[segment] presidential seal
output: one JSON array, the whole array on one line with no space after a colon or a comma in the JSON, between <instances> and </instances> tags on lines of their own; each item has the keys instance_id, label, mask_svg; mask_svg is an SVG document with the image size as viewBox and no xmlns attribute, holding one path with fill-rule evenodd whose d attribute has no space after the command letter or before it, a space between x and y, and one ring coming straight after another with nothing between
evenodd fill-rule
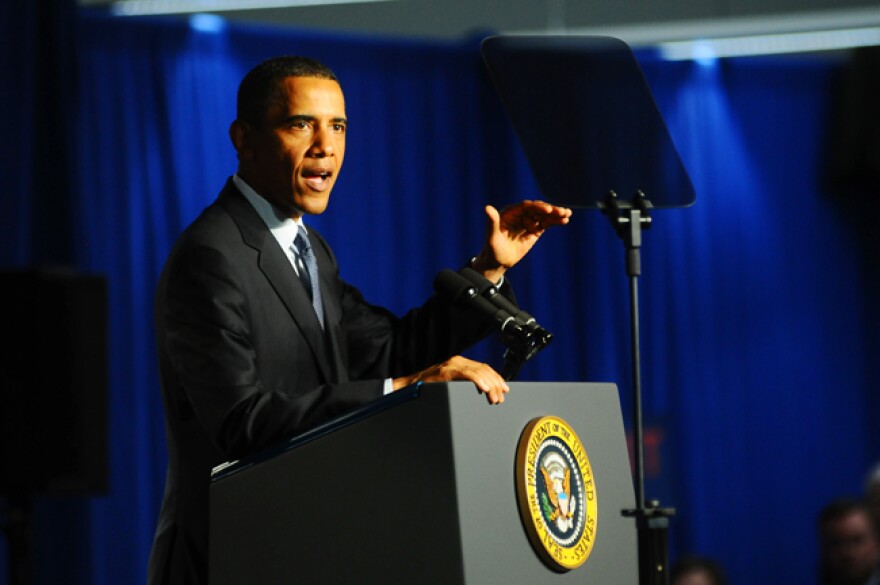
<instances>
[{"instance_id":1,"label":"presidential seal","mask_svg":"<svg viewBox=\"0 0 880 585\"><path fill-rule=\"evenodd\" d=\"M595 483L588 456L579 438L566 422L556 416L546 416L532 420L525 428L519 442L516 459L516 484L518 504L523 524L534 548L543 561L554 570L565 571L577 568L585 562L591 553L595 539L597 523L597 501Z\"/></svg>"}]
</instances>

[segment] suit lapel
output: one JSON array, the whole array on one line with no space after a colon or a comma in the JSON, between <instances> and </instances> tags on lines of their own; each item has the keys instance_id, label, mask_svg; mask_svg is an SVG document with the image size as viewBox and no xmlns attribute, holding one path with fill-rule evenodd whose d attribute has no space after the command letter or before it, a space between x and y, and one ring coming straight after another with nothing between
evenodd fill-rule
<instances>
[{"instance_id":1,"label":"suit lapel","mask_svg":"<svg viewBox=\"0 0 880 585\"><path fill-rule=\"evenodd\" d=\"M337 332L337 324L342 322L341 307L327 292L334 290L333 286L336 275L336 265L335 258L331 257L325 240L314 228L310 228L309 232L319 269L320 287L326 317L325 322L332 352L332 356L338 382L348 382L348 371L340 351L340 343Z\"/></svg>"},{"instance_id":2,"label":"suit lapel","mask_svg":"<svg viewBox=\"0 0 880 585\"><path fill-rule=\"evenodd\" d=\"M258 251L258 261L259 269L268 281L279 297L309 345L325 380L335 381L334 368L326 359L330 354L327 338L319 323L308 295L291 266L288 258L254 209L229 180L221 193L220 202L233 218L241 232L243 241Z\"/></svg>"}]
</instances>

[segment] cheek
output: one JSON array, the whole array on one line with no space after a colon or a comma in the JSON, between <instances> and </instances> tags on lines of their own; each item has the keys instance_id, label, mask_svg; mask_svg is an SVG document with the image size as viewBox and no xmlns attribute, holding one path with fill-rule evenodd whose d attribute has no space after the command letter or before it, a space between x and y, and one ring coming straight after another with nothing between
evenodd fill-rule
<instances>
[{"instance_id":1,"label":"cheek","mask_svg":"<svg viewBox=\"0 0 880 585\"><path fill-rule=\"evenodd\" d=\"M276 158L287 166L294 167L298 165L303 158L306 147L293 137L284 137L279 139L275 147Z\"/></svg>"},{"instance_id":2,"label":"cheek","mask_svg":"<svg viewBox=\"0 0 880 585\"><path fill-rule=\"evenodd\" d=\"M341 167L344 159L345 151L345 141L344 139L337 143L335 154L335 156L337 159L337 166Z\"/></svg>"}]
</instances>

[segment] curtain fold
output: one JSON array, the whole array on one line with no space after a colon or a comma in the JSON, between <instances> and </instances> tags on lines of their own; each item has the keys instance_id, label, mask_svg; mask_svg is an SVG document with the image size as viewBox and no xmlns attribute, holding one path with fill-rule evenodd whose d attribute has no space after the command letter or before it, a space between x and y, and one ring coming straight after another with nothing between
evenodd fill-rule
<instances>
[{"instance_id":1,"label":"curtain fold","mask_svg":"<svg viewBox=\"0 0 880 585\"><path fill-rule=\"evenodd\" d=\"M73 0L9 0L0 6L0 74L5 82L0 97L0 130L5 139L0 147L0 170L4 179L1 203L4 211L0 218L0 268L7 269L43 265L66 266L72 263L70 232L73 227L71 202L72 176L75 163L70 143L73 128L67 117L75 90L74 62L75 28L66 25L74 19L76 8ZM39 224L43 231L30 229ZM43 233L51 233L53 237L43 237Z\"/></svg>"}]
</instances>

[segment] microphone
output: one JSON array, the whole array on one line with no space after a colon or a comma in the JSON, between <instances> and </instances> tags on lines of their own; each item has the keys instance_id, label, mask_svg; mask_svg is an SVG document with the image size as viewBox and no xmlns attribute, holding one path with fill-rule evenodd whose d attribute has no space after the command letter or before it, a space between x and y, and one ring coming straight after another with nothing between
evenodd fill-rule
<instances>
[{"instance_id":1,"label":"microphone","mask_svg":"<svg viewBox=\"0 0 880 585\"><path fill-rule=\"evenodd\" d=\"M475 270L466 266L460 270L460 274L477 289L480 295L484 296L493 305L513 315L517 323L531 335L535 336L542 347L552 340L552 334L541 327L533 316L517 307L499 292L492 282Z\"/></svg>"},{"instance_id":2,"label":"microphone","mask_svg":"<svg viewBox=\"0 0 880 585\"><path fill-rule=\"evenodd\" d=\"M531 330L538 327L536 319L516 306L505 297L499 293L496 286L482 275L475 270L467 266L458 271L462 276L476 288L478 293L486 298L494 305L500 309L504 310L514 316L518 324Z\"/></svg>"},{"instance_id":3,"label":"microphone","mask_svg":"<svg viewBox=\"0 0 880 585\"><path fill-rule=\"evenodd\" d=\"M444 269L435 277L434 284L435 290L453 302L469 306L490 317L499 325L507 349L504 355L505 364L500 374L507 380L512 380L523 364L530 359L551 341L553 335L539 326L533 317L522 311L497 292L493 284L474 270L467 268L462 271L466 273L468 278L449 269Z\"/></svg>"},{"instance_id":4,"label":"microphone","mask_svg":"<svg viewBox=\"0 0 880 585\"><path fill-rule=\"evenodd\" d=\"M459 274L449 269L444 269L435 276L433 285L436 291L452 301L461 304L473 307L483 314L492 318L499 326L502 332L506 334L522 334L522 329L511 312L497 306L479 294L477 290L469 281Z\"/></svg>"}]
</instances>

